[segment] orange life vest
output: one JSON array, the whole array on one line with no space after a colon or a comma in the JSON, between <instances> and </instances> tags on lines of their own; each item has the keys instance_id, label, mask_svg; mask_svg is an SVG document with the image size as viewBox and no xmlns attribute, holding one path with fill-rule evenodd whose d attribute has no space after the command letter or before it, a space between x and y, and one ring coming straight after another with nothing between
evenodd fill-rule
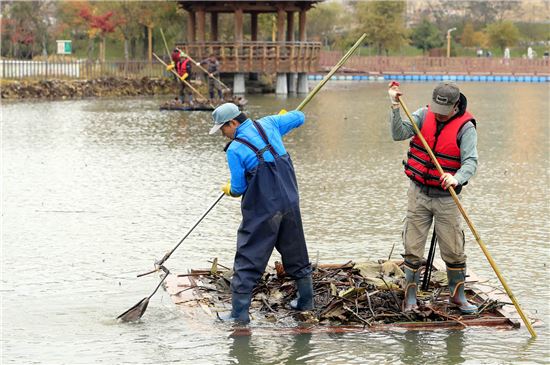
<instances>
[{"instance_id":1,"label":"orange life vest","mask_svg":"<svg viewBox=\"0 0 550 365\"><path fill-rule=\"evenodd\" d=\"M466 111L461 115L450 120L442 125L438 132L438 125L442 122L437 122L434 113L428 108L421 130L422 134L435 155L443 170L453 175L460 169L461 165L460 147L457 142L457 136L461 129L467 122L472 121L475 127L475 122L474 118L470 113ZM440 175L419 138L416 134L411 140L409 149L407 162L405 164L405 172L407 176L418 183L433 187L440 187L439 179Z\"/></svg>"}]
</instances>

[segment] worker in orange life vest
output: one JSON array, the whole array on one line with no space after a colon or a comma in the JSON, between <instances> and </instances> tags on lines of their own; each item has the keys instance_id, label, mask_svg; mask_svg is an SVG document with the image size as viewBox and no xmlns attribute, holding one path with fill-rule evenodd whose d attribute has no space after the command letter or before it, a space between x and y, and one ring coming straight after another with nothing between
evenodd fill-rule
<instances>
[{"instance_id":1,"label":"worker in orange life vest","mask_svg":"<svg viewBox=\"0 0 550 365\"><path fill-rule=\"evenodd\" d=\"M467 100L456 84L449 82L442 82L434 88L430 105L419 109L412 114L419 129L433 151L444 172L443 176L439 174L419 138L415 133L410 121L401 119L398 97L401 93L398 83L392 82L389 87L389 94L392 106L390 118L392 135L395 142L411 138L406 163L404 160L405 174L411 179L408 194L408 205L403 234L406 283L403 310L410 311L417 308L416 292L419 280L419 267L424 254L425 243L433 220L442 258L446 262L450 294L450 302L457 305L463 314L476 313L477 307L466 300L464 289L466 266L466 256L464 252L465 239L462 227L462 217L448 190L452 185L458 195L476 171L478 160L476 122L474 118L467 110Z\"/></svg>"},{"instance_id":2,"label":"worker in orange life vest","mask_svg":"<svg viewBox=\"0 0 550 365\"><path fill-rule=\"evenodd\" d=\"M177 48L172 51L171 57L172 61L170 65L167 66L167 71L173 70L174 68L180 79L178 80L179 86L179 91L177 97L181 103L184 103L187 98L190 105L193 105L193 97L192 92L188 88L183 81L189 82L192 68L192 62L188 58L183 56Z\"/></svg>"}]
</instances>

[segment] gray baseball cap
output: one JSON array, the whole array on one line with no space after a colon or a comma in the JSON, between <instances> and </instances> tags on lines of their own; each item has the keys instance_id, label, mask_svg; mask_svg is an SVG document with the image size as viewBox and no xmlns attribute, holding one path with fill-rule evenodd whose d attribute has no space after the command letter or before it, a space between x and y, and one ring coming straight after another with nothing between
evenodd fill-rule
<instances>
[{"instance_id":1,"label":"gray baseball cap","mask_svg":"<svg viewBox=\"0 0 550 365\"><path fill-rule=\"evenodd\" d=\"M215 109L212 114L214 124L209 133L209 134L213 134L217 132L225 123L235 118L241 113L237 105L230 103L224 103Z\"/></svg>"},{"instance_id":2,"label":"gray baseball cap","mask_svg":"<svg viewBox=\"0 0 550 365\"><path fill-rule=\"evenodd\" d=\"M457 85L451 82L443 82L436 86L434 90L433 89L432 101L430 104L430 108L433 113L444 115L449 115L460 96L460 91Z\"/></svg>"}]
</instances>

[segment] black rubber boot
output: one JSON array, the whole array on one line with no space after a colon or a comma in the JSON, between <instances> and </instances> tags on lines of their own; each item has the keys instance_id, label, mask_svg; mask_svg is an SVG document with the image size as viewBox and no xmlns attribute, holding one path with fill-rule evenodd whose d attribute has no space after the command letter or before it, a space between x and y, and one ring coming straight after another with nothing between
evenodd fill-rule
<instances>
[{"instance_id":1,"label":"black rubber boot","mask_svg":"<svg viewBox=\"0 0 550 365\"><path fill-rule=\"evenodd\" d=\"M314 307L313 290L312 279L311 274L307 276L296 280L298 294L296 299L292 300L290 304L291 308L296 310L305 311L313 309Z\"/></svg>"},{"instance_id":2,"label":"black rubber boot","mask_svg":"<svg viewBox=\"0 0 550 365\"><path fill-rule=\"evenodd\" d=\"M240 323L245 324L250 322L249 311L251 300L252 295L248 294L232 293L232 307L231 314L219 315L217 316L223 321L232 321Z\"/></svg>"},{"instance_id":3,"label":"black rubber boot","mask_svg":"<svg viewBox=\"0 0 550 365\"><path fill-rule=\"evenodd\" d=\"M404 296L403 305L403 312L409 312L414 310L418 308L416 295L418 286L420 273L417 267L407 262L406 261L404 266L405 278Z\"/></svg>"}]
</instances>

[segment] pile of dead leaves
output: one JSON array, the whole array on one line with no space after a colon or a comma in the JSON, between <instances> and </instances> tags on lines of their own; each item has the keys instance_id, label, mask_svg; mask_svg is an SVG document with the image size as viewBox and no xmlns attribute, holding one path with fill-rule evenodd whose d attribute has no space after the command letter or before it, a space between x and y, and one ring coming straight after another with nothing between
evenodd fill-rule
<instances>
[{"instance_id":1,"label":"pile of dead leaves","mask_svg":"<svg viewBox=\"0 0 550 365\"><path fill-rule=\"evenodd\" d=\"M312 273L315 298L315 308L311 311L299 313L290 309L290 301L296 297L295 282L286 275L280 263L276 263L275 268L268 268L255 289L251 308L271 322L276 322L291 317L301 322L331 325L359 325L370 326L376 324L387 324L401 322L460 321L460 313L457 308L449 304L446 273L434 270L431 275L430 289L425 292L418 290L419 308L413 312L402 312L403 299L404 275L402 268L402 262L388 261L355 263L351 261L343 265L317 265ZM212 306L219 306L220 302L230 305L231 297L229 286L232 270L219 270L216 259L211 270L200 273L203 277L201 289L207 293ZM498 303L478 303L483 307L482 311L490 311L502 305Z\"/></svg>"}]
</instances>

